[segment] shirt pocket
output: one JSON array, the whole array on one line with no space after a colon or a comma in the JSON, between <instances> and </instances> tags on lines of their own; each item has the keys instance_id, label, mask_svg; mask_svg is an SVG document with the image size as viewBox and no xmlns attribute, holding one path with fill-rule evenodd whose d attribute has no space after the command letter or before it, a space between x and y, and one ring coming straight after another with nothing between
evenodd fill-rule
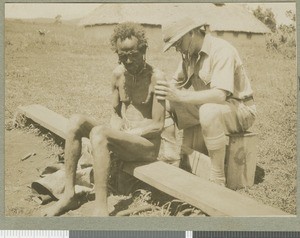
<instances>
[{"instance_id":1,"label":"shirt pocket","mask_svg":"<svg viewBox=\"0 0 300 238\"><path fill-rule=\"evenodd\" d=\"M210 58L208 56L204 55L200 57L199 65L196 66L199 67L199 71L198 75L200 79L204 82L205 85L209 85L207 84L211 83L212 75L211 65Z\"/></svg>"},{"instance_id":2,"label":"shirt pocket","mask_svg":"<svg viewBox=\"0 0 300 238\"><path fill-rule=\"evenodd\" d=\"M209 84L211 81L212 73L210 71L202 69L202 70L199 71L198 75L201 80L205 83L205 85Z\"/></svg>"}]
</instances>

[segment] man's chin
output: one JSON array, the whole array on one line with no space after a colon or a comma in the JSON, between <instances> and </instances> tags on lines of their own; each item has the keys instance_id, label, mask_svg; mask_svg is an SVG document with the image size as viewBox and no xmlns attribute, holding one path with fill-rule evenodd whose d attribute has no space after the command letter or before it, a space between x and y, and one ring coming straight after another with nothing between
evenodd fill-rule
<instances>
[{"instance_id":1,"label":"man's chin","mask_svg":"<svg viewBox=\"0 0 300 238\"><path fill-rule=\"evenodd\" d=\"M126 69L129 73L133 74L137 73L137 68L135 67L130 67L126 66L128 67L125 66Z\"/></svg>"}]
</instances>

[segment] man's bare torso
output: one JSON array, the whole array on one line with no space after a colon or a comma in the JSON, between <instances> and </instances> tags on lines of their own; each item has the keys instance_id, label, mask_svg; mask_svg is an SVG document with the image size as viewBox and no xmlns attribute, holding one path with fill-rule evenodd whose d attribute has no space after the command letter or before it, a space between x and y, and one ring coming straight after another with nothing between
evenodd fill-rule
<instances>
[{"instance_id":1,"label":"man's bare torso","mask_svg":"<svg viewBox=\"0 0 300 238\"><path fill-rule=\"evenodd\" d=\"M153 76L153 69L150 65L146 64L143 70L139 74L135 75L130 74L123 66L119 66L118 70L119 72L119 76L116 81L116 87L118 90L119 95L119 99L122 104L121 111L121 116L124 121L126 129L131 129L145 125L152 117L153 90Z\"/></svg>"}]
</instances>

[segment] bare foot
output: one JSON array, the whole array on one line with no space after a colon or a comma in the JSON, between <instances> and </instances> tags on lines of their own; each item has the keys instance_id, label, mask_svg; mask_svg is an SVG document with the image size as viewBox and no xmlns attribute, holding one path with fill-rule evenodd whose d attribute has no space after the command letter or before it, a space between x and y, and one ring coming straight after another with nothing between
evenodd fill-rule
<instances>
[{"instance_id":1,"label":"bare foot","mask_svg":"<svg viewBox=\"0 0 300 238\"><path fill-rule=\"evenodd\" d=\"M97 208L96 208L93 213L92 216L97 217L108 217L109 215L107 208L101 208L103 209Z\"/></svg>"},{"instance_id":2,"label":"bare foot","mask_svg":"<svg viewBox=\"0 0 300 238\"><path fill-rule=\"evenodd\" d=\"M226 187L225 180L226 179L209 179L210 181L223 187Z\"/></svg>"},{"instance_id":3,"label":"bare foot","mask_svg":"<svg viewBox=\"0 0 300 238\"><path fill-rule=\"evenodd\" d=\"M61 215L67 211L77 209L79 206L80 208L80 203L76 195L72 197L63 197L52 206L47 209L43 212L43 216L49 216L49 217L53 216L57 216Z\"/></svg>"}]
</instances>

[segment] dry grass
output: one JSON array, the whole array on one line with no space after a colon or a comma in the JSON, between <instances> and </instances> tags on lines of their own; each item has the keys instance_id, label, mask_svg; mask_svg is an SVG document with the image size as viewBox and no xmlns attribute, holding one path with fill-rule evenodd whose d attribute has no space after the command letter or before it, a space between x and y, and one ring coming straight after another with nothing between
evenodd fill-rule
<instances>
[{"instance_id":1,"label":"dry grass","mask_svg":"<svg viewBox=\"0 0 300 238\"><path fill-rule=\"evenodd\" d=\"M49 24L25 23L18 21L5 21L5 119L7 124L19 105L40 104L67 117L74 113L84 113L93 116L101 123L107 123L110 115L110 84L111 72L116 65L117 59L110 49L107 35L101 39L97 39L87 34L85 29L70 25L61 25L57 26ZM239 46L240 52L250 76L255 93L255 99L259 113L259 117L252 130L259 133L258 164L260 171L264 175L260 182L254 185L251 189L237 191L248 195L264 203L281 209L292 214L296 214L296 90L296 61L284 58L279 54L268 52L261 46L250 47ZM176 68L179 57L175 52L161 53L161 36L155 31L150 29L148 33L151 37L148 59L149 63L163 69L169 77ZM49 31L45 36L40 36L37 29L45 29ZM152 47L151 42L157 44Z\"/></svg>"}]
</instances>

